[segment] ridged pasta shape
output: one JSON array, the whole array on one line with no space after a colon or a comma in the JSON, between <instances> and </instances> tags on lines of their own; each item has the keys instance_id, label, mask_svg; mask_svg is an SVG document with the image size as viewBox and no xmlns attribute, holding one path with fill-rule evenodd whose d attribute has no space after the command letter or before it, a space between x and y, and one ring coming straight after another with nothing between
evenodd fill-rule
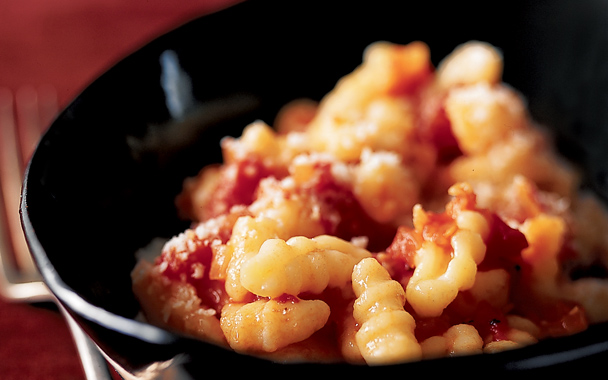
<instances>
[{"instance_id":1,"label":"ridged pasta shape","mask_svg":"<svg viewBox=\"0 0 608 380\"><path fill-rule=\"evenodd\" d=\"M351 280L352 269L361 259L372 256L367 250L335 237L326 235L322 235L311 239L300 236L291 238L286 241L279 239L270 239L264 242L260 248L258 253L242 263L240 271L240 281L245 288L256 295L267 297L278 297L283 294L296 295L306 292L316 294L321 293L326 287L345 287Z\"/></svg>"},{"instance_id":2,"label":"ridged pasta shape","mask_svg":"<svg viewBox=\"0 0 608 380\"><path fill-rule=\"evenodd\" d=\"M484 343L478 332L472 325L463 324L459 324L450 327L444 334L431 337L421 343L424 359L448 356L456 356L469 355L481 353Z\"/></svg>"},{"instance_id":3,"label":"ridged pasta shape","mask_svg":"<svg viewBox=\"0 0 608 380\"><path fill-rule=\"evenodd\" d=\"M407 299L418 315L422 317L435 317L440 315L443 311L456 297L459 291L470 289L474 284L477 271L477 266L485 256L485 244L482 237L488 229L486 220L480 213L473 211L465 211L455 218L458 229L452 236L450 241L452 252L446 253L443 248L431 241L425 241L416 254L417 260L416 268L406 288Z\"/></svg>"},{"instance_id":4,"label":"ridged pasta shape","mask_svg":"<svg viewBox=\"0 0 608 380\"><path fill-rule=\"evenodd\" d=\"M220 323L222 329L231 348L241 352L272 352L296 342L303 341L325 325L330 315L330 308L326 303L320 300L303 300L295 298L285 301L262 299L249 303L230 303L223 308Z\"/></svg>"},{"instance_id":5,"label":"ridged pasta shape","mask_svg":"<svg viewBox=\"0 0 608 380\"><path fill-rule=\"evenodd\" d=\"M356 341L362 356L368 365L378 365L417 360L421 359L421 349L414 334L415 321L411 315L404 310L405 298L405 293L401 285L396 281L392 280L386 269L382 267L378 261L372 258L367 258L360 261L353 269L352 278L353 289L357 298L353 306L353 315L355 319L361 326L355 336Z\"/></svg>"},{"instance_id":6,"label":"ridged pasta shape","mask_svg":"<svg viewBox=\"0 0 608 380\"><path fill-rule=\"evenodd\" d=\"M248 216L243 216L238 219L233 228L232 235L226 246L228 263L226 273L226 277L225 288L228 295L236 302L243 301L250 292L242 285L240 279L241 265L248 260L249 257L256 255L264 242L269 239L277 237L276 230L276 222L268 218L255 218Z\"/></svg>"}]
</instances>

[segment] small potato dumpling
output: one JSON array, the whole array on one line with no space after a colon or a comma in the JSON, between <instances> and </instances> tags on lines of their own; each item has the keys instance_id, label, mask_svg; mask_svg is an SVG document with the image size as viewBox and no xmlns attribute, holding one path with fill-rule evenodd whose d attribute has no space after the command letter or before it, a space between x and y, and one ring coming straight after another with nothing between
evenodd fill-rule
<instances>
[{"instance_id":1,"label":"small potato dumpling","mask_svg":"<svg viewBox=\"0 0 608 380\"><path fill-rule=\"evenodd\" d=\"M482 353L484 345L482 339L477 331L473 326L465 324L459 324L451 327L442 335L433 336L424 340L421 344L423 355L426 359L449 356L458 356Z\"/></svg>"},{"instance_id":2,"label":"small potato dumpling","mask_svg":"<svg viewBox=\"0 0 608 380\"><path fill-rule=\"evenodd\" d=\"M454 232L450 239L451 252L446 252L446 248L440 246L431 240L425 241L416 253L416 268L413 275L407 285L406 292L408 301L420 316L429 317L439 316L443 311L456 297L459 291L471 289L474 284L477 271L477 265L484 259L486 247L480 233L465 228L461 228ZM479 213L470 211L461 218L462 227L479 228L481 233L487 233L487 227L483 222L483 216L472 216Z\"/></svg>"},{"instance_id":3,"label":"small potato dumpling","mask_svg":"<svg viewBox=\"0 0 608 380\"><path fill-rule=\"evenodd\" d=\"M450 356L467 355L474 354L482 352L483 342L475 327L465 324L461 324L450 327L443 335L448 341L448 350Z\"/></svg>"},{"instance_id":4,"label":"small potato dumpling","mask_svg":"<svg viewBox=\"0 0 608 380\"><path fill-rule=\"evenodd\" d=\"M566 233L566 222L560 217L542 213L537 216L528 219L520 226L520 230L525 236L528 242L529 246L520 252L523 260L532 266L532 275L535 280L533 286L534 290L547 296L559 297L562 292L561 286L559 284L559 255Z\"/></svg>"},{"instance_id":5,"label":"small potato dumpling","mask_svg":"<svg viewBox=\"0 0 608 380\"><path fill-rule=\"evenodd\" d=\"M360 203L369 215L377 221L384 223L393 221L397 217L410 211L419 198L419 187L411 170L402 164L399 156L391 152L373 152L364 149L359 165L355 167L354 193Z\"/></svg>"},{"instance_id":6,"label":"small potato dumpling","mask_svg":"<svg viewBox=\"0 0 608 380\"><path fill-rule=\"evenodd\" d=\"M256 295L267 297L278 297L284 294L297 295L304 292L309 292L315 294L321 293L326 287L342 287L349 283L353 266L363 258L372 256L368 251L336 237L325 235L310 239L300 236L294 237L286 241L279 239L270 239L264 242L257 253L242 264L240 272L240 280L243 286Z\"/></svg>"},{"instance_id":7,"label":"small potato dumpling","mask_svg":"<svg viewBox=\"0 0 608 380\"><path fill-rule=\"evenodd\" d=\"M508 87L491 87L485 82L474 85L456 88L450 91L445 101L445 107L448 118L451 122L452 130L460 148L465 154L472 155L482 154L486 152L495 144L507 138L512 133L523 128L527 121L526 109L520 96Z\"/></svg>"},{"instance_id":8,"label":"small potato dumpling","mask_svg":"<svg viewBox=\"0 0 608 380\"><path fill-rule=\"evenodd\" d=\"M421 350L414 334L415 322L412 316L404 310L405 298L405 293L401 285L390 277L388 273L375 258L368 258L363 260L354 267L352 277L353 289L357 298L353 307L353 315L355 319L361 326L355 336L358 347L367 364L373 365L388 364L400 362L417 360L421 358Z\"/></svg>"},{"instance_id":9,"label":"small potato dumpling","mask_svg":"<svg viewBox=\"0 0 608 380\"><path fill-rule=\"evenodd\" d=\"M503 70L503 61L500 52L494 47L486 43L480 42L469 42L458 47L438 65L436 76L436 82L443 88L448 88L453 86L473 84L482 82L493 84L500 82Z\"/></svg>"},{"instance_id":10,"label":"small potato dumpling","mask_svg":"<svg viewBox=\"0 0 608 380\"><path fill-rule=\"evenodd\" d=\"M329 305L320 300L301 300L295 297L285 301L262 299L249 303L229 303L223 309L220 321L222 329L230 346L236 351L247 352L272 352L296 342L303 341L325 325L330 313Z\"/></svg>"},{"instance_id":11,"label":"small potato dumpling","mask_svg":"<svg viewBox=\"0 0 608 380\"><path fill-rule=\"evenodd\" d=\"M227 262L226 269L226 281L225 286L227 294L236 302L242 301L251 293L241 284L240 275L241 265L250 257L256 254L264 242L269 239L277 237L276 232L276 221L268 218L255 218L248 216L238 218L233 228L232 236L226 245L224 262Z\"/></svg>"},{"instance_id":12,"label":"small potato dumpling","mask_svg":"<svg viewBox=\"0 0 608 380\"><path fill-rule=\"evenodd\" d=\"M395 95L412 92L431 76L430 50L424 43L416 42L405 46L401 46L385 42L379 42L369 46L365 51L363 63L351 74L342 78L335 87L321 102L316 116L310 123L307 131L311 139L312 150L329 153L337 159L350 162L357 161L364 147L369 146L383 149L392 148L402 150L407 139L413 132L415 114L403 97L398 99Z\"/></svg>"},{"instance_id":13,"label":"small potato dumpling","mask_svg":"<svg viewBox=\"0 0 608 380\"><path fill-rule=\"evenodd\" d=\"M286 238L293 236L304 236L311 237L323 234L325 230L320 220L318 205L306 197L294 195L292 190L290 181L282 181L272 178L266 178L260 182L256 193L258 198L247 208L256 219L266 218L276 222L275 231L277 237Z\"/></svg>"},{"instance_id":14,"label":"small potato dumpling","mask_svg":"<svg viewBox=\"0 0 608 380\"><path fill-rule=\"evenodd\" d=\"M318 107L318 102L307 99L298 99L290 102L281 108L275 118L274 126L279 134L287 135L291 133L296 133L303 132L307 129L308 125L317 113Z\"/></svg>"}]
</instances>

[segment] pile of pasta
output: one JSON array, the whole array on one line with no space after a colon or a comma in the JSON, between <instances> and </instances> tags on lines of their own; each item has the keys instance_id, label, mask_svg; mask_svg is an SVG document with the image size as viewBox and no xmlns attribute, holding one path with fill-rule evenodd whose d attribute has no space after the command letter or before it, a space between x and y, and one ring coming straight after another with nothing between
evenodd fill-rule
<instances>
[{"instance_id":1,"label":"pile of pasta","mask_svg":"<svg viewBox=\"0 0 608 380\"><path fill-rule=\"evenodd\" d=\"M203 168L197 177L187 179L176 202L183 215L193 221L192 227L167 242L154 262L140 260L132 274L134 291L149 322L249 354L277 361L341 361L378 365L457 355L497 352L529 345L542 339L573 334L586 329L589 324L608 321L608 283L605 269L608 265L608 217L597 198L580 191L580 174L554 151L549 136L531 119L522 96L502 81L503 61L500 51L484 42L470 42L458 47L436 67L431 64L429 47L418 41L404 46L380 41L366 48L361 66L338 81L334 89L319 102L299 100L286 105L277 116L273 128L259 120L247 126L240 137L222 139L223 163Z\"/></svg>"}]
</instances>

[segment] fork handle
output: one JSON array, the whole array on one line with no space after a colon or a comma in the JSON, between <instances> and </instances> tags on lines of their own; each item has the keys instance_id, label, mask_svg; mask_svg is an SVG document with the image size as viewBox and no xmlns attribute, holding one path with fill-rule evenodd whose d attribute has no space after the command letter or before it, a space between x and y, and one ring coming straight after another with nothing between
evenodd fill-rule
<instances>
[{"instance_id":1,"label":"fork handle","mask_svg":"<svg viewBox=\"0 0 608 380\"><path fill-rule=\"evenodd\" d=\"M91 340L82 330L72 317L59 302L57 302L60 310L68 325L77 349L85 375L86 380L112 380L112 376L110 372L109 366L105 360L97 347Z\"/></svg>"}]
</instances>

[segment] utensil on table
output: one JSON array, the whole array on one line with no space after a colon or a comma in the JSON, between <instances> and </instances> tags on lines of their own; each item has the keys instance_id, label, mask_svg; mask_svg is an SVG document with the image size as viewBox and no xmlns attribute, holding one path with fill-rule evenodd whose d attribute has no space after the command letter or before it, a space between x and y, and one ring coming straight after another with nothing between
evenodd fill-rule
<instances>
[{"instance_id":1,"label":"utensil on table","mask_svg":"<svg viewBox=\"0 0 608 380\"><path fill-rule=\"evenodd\" d=\"M55 302L66 320L76 346L87 380L110 380L111 376L108 367L94 343L86 336L52 294L42 280L29 252L20 223L19 210L21 184L27 163L40 137L57 113L57 99L54 88L47 86L36 88L32 86L23 86L14 93L6 88L0 88L0 296L11 302Z\"/></svg>"}]
</instances>

